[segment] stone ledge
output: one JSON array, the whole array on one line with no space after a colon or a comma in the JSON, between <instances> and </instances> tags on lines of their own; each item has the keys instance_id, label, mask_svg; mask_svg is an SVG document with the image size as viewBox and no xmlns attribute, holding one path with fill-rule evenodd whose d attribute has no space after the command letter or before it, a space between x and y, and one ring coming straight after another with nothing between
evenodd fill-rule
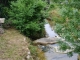
<instances>
[{"instance_id":1,"label":"stone ledge","mask_svg":"<svg viewBox=\"0 0 80 60\"><path fill-rule=\"evenodd\" d=\"M48 38L44 38L38 39L33 42L35 44L40 44L45 45L50 44L54 44L58 42L58 38L56 37L52 37L54 38L50 37Z\"/></svg>"},{"instance_id":2,"label":"stone ledge","mask_svg":"<svg viewBox=\"0 0 80 60\"><path fill-rule=\"evenodd\" d=\"M0 23L4 23L5 19L6 18L0 18Z\"/></svg>"}]
</instances>

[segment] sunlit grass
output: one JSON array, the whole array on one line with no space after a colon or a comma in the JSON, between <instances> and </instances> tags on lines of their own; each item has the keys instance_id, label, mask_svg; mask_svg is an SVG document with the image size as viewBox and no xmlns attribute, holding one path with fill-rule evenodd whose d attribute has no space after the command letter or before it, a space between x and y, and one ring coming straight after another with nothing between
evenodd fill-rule
<instances>
[{"instance_id":1,"label":"sunlit grass","mask_svg":"<svg viewBox=\"0 0 80 60\"><path fill-rule=\"evenodd\" d=\"M5 30L5 33L1 35L0 36L0 59L3 60L3 59L10 60L22 60L26 57L27 53L26 47L27 49L27 44L25 40L24 42L24 37L26 40L26 37L22 35L17 31L13 29L8 29L10 30ZM25 48L24 49L24 47L25 47Z\"/></svg>"}]
</instances>

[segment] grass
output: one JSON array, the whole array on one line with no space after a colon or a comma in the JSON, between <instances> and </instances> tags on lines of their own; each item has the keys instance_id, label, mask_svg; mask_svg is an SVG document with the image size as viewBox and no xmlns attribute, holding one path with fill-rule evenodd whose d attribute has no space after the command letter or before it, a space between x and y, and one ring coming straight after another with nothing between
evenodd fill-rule
<instances>
[{"instance_id":1,"label":"grass","mask_svg":"<svg viewBox=\"0 0 80 60\"><path fill-rule=\"evenodd\" d=\"M29 48L32 56L34 60L46 60L44 53L41 49L34 45L29 45Z\"/></svg>"},{"instance_id":2,"label":"grass","mask_svg":"<svg viewBox=\"0 0 80 60\"><path fill-rule=\"evenodd\" d=\"M7 29L9 30L5 30L5 33L1 35L0 36L0 60L25 60L26 55L27 57L27 52L30 51L26 48L28 48L28 42L27 44L28 37L27 39L24 35L20 34L17 30L11 29Z\"/></svg>"},{"instance_id":3,"label":"grass","mask_svg":"<svg viewBox=\"0 0 80 60\"><path fill-rule=\"evenodd\" d=\"M44 54L41 50L37 48L37 46L32 45L31 41L32 42L29 38L28 38L18 32L17 30L13 29L7 29L9 30L5 30L5 33L0 35L0 60L27 60L25 59L30 49L30 51L32 56L34 60L45 60ZM28 48L29 46L29 49Z\"/></svg>"}]
</instances>

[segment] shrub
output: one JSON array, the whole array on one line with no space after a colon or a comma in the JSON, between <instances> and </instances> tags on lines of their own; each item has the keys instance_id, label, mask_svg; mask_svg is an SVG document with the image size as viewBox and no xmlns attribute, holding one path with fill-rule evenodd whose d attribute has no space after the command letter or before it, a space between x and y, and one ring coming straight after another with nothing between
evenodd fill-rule
<instances>
[{"instance_id":1,"label":"shrub","mask_svg":"<svg viewBox=\"0 0 80 60\"><path fill-rule=\"evenodd\" d=\"M46 8L46 3L41 0L16 0L18 1L13 2L15 1L12 1L10 6L11 8L10 12L9 13L10 19L8 20L11 20L13 25L21 32L27 36L31 38L34 38L32 37L37 38L38 38L42 36L42 32L44 23L43 19L47 17L46 16L45 14L46 14L44 10L45 6Z\"/></svg>"}]
</instances>

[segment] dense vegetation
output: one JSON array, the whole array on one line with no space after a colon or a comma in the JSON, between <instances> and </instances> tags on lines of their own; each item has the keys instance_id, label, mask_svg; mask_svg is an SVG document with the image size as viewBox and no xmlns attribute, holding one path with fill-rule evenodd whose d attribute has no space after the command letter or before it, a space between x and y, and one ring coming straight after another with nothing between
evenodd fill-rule
<instances>
[{"instance_id":1,"label":"dense vegetation","mask_svg":"<svg viewBox=\"0 0 80 60\"><path fill-rule=\"evenodd\" d=\"M57 12L59 16L57 17L53 17L53 19L56 23L55 24L56 28L55 26L55 31L63 38L68 42L69 44L65 43L66 42L60 42L61 49L65 50L68 49L72 49L72 47L70 47L70 44L69 46L70 43L73 47L74 45L74 49L73 52L80 54L80 16L79 18L80 14L80 8L79 3L80 1L78 0L74 1L76 0L68 0L70 1L67 0L63 1L65 0L62 1L58 2L60 1L56 1L57 5L56 3L57 8ZM70 55L72 55L72 52L70 52Z\"/></svg>"},{"instance_id":2,"label":"dense vegetation","mask_svg":"<svg viewBox=\"0 0 80 60\"><path fill-rule=\"evenodd\" d=\"M8 10L10 6L10 2L13 1L17 1L15 0L0 0L0 18L5 18L3 17L8 18Z\"/></svg>"},{"instance_id":3,"label":"dense vegetation","mask_svg":"<svg viewBox=\"0 0 80 60\"><path fill-rule=\"evenodd\" d=\"M30 0L18 0L14 2L11 2L10 8L11 7L9 14L10 19L15 27L21 32L27 36L33 39L37 38L42 37L43 33L42 35L43 30L43 26L44 22L43 20L45 17L45 13L44 8L46 7L46 3L41 0L32 0L34 1Z\"/></svg>"},{"instance_id":4,"label":"dense vegetation","mask_svg":"<svg viewBox=\"0 0 80 60\"><path fill-rule=\"evenodd\" d=\"M42 37L44 33L43 34L43 30L44 20L42 19L46 18L46 11L44 11L44 8L46 8L46 3L42 0L13 0L11 3L11 0L0 0L0 15L1 19L3 17L8 18L9 21L11 21L12 25L20 31L20 32L33 39L36 38ZM74 47L75 48L73 52L80 54L80 0L51 0L51 2L52 5L50 7L57 11L58 15L59 15L58 17L54 16L52 16L53 21L57 22L55 24L55 31L63 38L68 42L71 43L72 47L73 45ZM63 50L70 49L72 49L69 45L63 42L60 42L60 45ZM49 1L50 1L50 0L47 0ZM70 53L72 53L71 51Z\"/></svg>"},{"instance_id":5,"label":"dense vegetation","mask_svg":"<svg viewBox=\"0 0 80 60\"><path fill-rule=\"evenodd\" d=\"M3 0L2 6L5 6L0 10L2 10L0 16L1 17L3 17L8 18L8 22L6 23L10 22L8 23L12 25L22 33L27 36L33 39L39 38L44 36L43 30L45 29L43 29L44 21L43 19L46 18L46 11L44 11L44 8L46 8L46 3L44 1L40 0L32 0L34 1L30 0L15 0L13 1L6 1L8 2L4 1ZM4 5L8 4L8 6L6 6Z\"/></svg>"}]
</instances>

